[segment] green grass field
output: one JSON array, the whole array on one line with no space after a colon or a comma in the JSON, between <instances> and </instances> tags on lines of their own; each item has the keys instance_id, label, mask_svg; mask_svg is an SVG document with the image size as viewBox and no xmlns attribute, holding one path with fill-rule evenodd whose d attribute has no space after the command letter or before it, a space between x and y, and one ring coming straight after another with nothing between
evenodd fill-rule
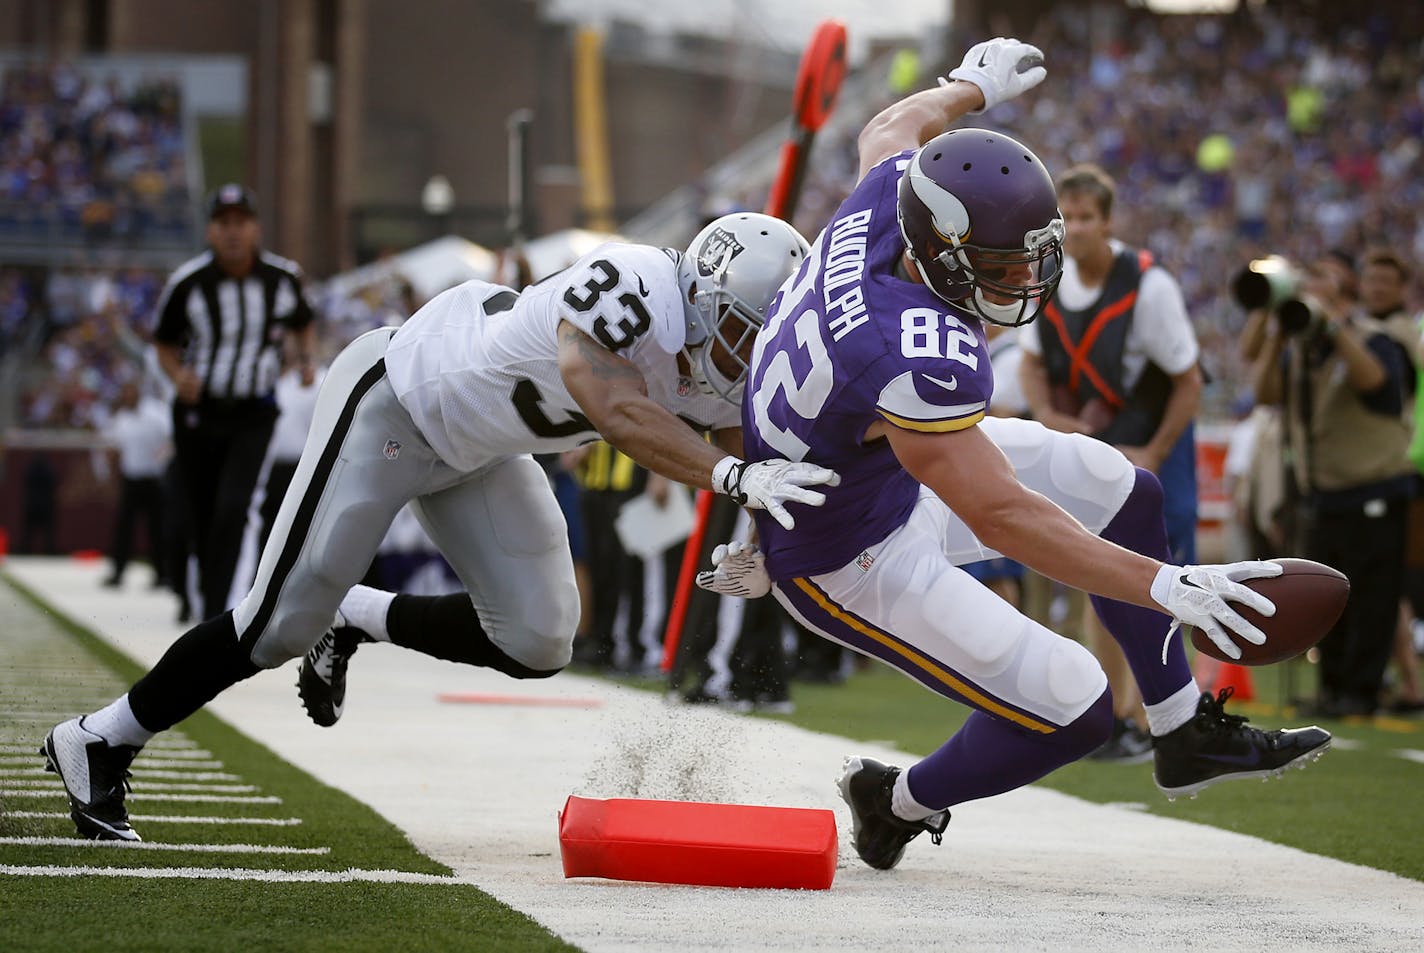
<instances>
[{"instance_id":1,"label":"green grass field","mask_svg":"<svg viewBox=\"0 0 1424 953\"><path fill-rule=\"evenodd\" d=\"M52 951L174 951L252 949L272 950L411 951L502 950L537 952L575 950L525 916L470 885L457 883L283 883L213 879L141 879L114 877L18 876L0 873L0 949L9 953ZM232 868L313 872L388 871L439 877L451 871L417 851L402 833L364 805L295 768L213 716L200 712L178 727L183 735L224 763L222 771L282 802L273 812L302 820L299 826L265 829L192 823L170 823L142 828L146 839L165 843L215 845L254 841L301 849L330 849L323 855L228 854L0 843L0 866ZM80 673L112 671L121 687L142 674L137 666L87 632L39 604L7 578L0 582L0 630L27 633L19 647L11 637L0 643L0 668L18 672L28 665L59 661ZM0 814L0 838L74 837L69 819L21 818ZM0 717L8 748L25 736L37 746L48 726L11 723ZM64 797L57 792L42 802L0 798L0 810L60 810ZM215 805L165 806L164 814L212 814ZM224 814L259 815L266 806L223 804ZM18 699L30 709L43 705L45 693L36 690ZM40 764L42 759L7 756L6 762ZM55 705L54 721L74 713ZM131 812L157 811L134 800Z\"/></svg>"},{"instance_id":2,"label":"green grass field","mask_svg":"<svg viewBox=\"0 0 1424 953\"><path fill-rule=\"evenodd\" d=\"M429 882L450 872L416 850L402 834L364 805L308 776L214 717L201 712L180 726L181 735L219 761L242 785L281 799L279 807L224 805L223 811L258 816L267 810L302 820L299 825L261 832L261 842L325 853L224 855L178 850L146 851L0 842L0 866L225 868L335 875L348 870L401 872L424 882L271 882L224 879L21 876L0 872L0 951L218 950L242 945L285 950L574 950L528 918L468 884ZM1149 765L1074 764L1041 783L1098 803L1131 803L1159 815L1230 829L1336 858L1424 880L1424 823L1417 806L1424 766L1398 752L1424 748L1424 722L1328 723L1340 744L1321 761L1278 782L1222 784L1194 799L1168 803L1152 785ZM840 686L798 684L793 688L798 711L786 719L809 729L895 745L915 754L929 753L960 724L965 712L887 669L874 665ZM53 665L126 684L141 673L132 663L85 631L0 581L0 628L30 637L0 642L0 669ZM254 841L253 830L185 822L143 827L149 840L178 844L230 844ZM20 818L0 814L0 838L72 837L68 818ZM1238 708L1262 725L1297 723L1263 702L1282 697L1280 670L1257 670L1258 703ZM0 717L7 750L18 750L17 739L37 743L46 726L9 724ZM54 721L84 707L73 694L54 706ZM21 700L28 709L41 705L47 693L40 684ZM212 813L213 806L163 807L164 812ZM39 759L11 755L6 762L38 765ZM114 691L99 682L95 699L106 700ZM0 812L22 806L0 797ZM46 809L58 810L63 798L56 792Z\"/></svg>"}]
</instances>

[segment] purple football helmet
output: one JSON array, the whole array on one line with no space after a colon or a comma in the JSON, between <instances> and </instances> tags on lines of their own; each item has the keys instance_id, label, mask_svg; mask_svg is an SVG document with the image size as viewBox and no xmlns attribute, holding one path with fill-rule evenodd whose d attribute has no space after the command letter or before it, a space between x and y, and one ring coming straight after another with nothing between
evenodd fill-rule
<instances>
[{"instance_id":1,"label":"purple football helmet","mask_svg":"<svg viewBox=\"0 0 1424 953\"><path fill-rule=\"evenodd\" d=\"M961 128L938 135L916 151L899 182L897 207L899 223L909 256L923 280L939 298L967 309L996 325L1018 326L1032 321L1049 301L1061 277L1064 226L1053 182L1044 165L1028 148L1006 135L981 129Z\"/></svg>"}]
</instances>

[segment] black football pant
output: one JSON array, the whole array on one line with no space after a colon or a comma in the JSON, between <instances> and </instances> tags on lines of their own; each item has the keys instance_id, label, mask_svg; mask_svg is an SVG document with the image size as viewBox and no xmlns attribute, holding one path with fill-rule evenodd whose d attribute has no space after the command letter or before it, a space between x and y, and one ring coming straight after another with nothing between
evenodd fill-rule
<instances>
[{"instance_id":1,"label":"black football pant","mask_svg":"<svg viewBox=\"0 0 1424 953\"><path fill-rule=\"evenodd\" d=\"M240 410L211 406L206 402L195 407L175 403L174 444L187 495L192 544L198 560L199 590L203 605L199 617L214 617L226 610L252 496L259 479L276 417L276 407L256 402L245 402Z\"/></svg>"},{"instance_id":2,"label":"black football pant","mask_svg":"<svg viewBox=\"0 0 1424 953\"><path fill-rule=\"evenodd\" d=\"M1352 590L1341 618L1319 645L1322 696L1361 714L1373 711L1394 643L1405 558L1407 499L1388 500L1383 514L1368 517L1361 508L1346 512L1314 514L1309 523L1306 540L1306 557L1337 568L1348 577Z\"/></svg>"},{"instance_id":3,"label":"black football pant","mask_svg":"<svg viewBox=\"0 0 1424 953\"><path fill-rule=\"evenodd\" d=\"M123 477L111 553L112 567L112 578L116 581L122 577L132 553L134 532L141 516L146 528L148 555L157 575L166 575L163 557L163 502L160 478L154 477L134 479Z\"/></svg>"}]
</instances>

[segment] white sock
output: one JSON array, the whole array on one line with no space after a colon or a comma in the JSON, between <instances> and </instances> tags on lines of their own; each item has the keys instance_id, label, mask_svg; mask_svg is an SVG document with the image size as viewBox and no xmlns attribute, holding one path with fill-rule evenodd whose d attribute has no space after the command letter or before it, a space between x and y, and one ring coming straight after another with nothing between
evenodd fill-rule
<instances>
[{"instance_id":1,"label":"white sock","mask_svg":"<svg viewBox=\"0 0 1424 953\"><path fill-rule=\"evenodd\" d=\"M362 630L375 641L390 642L390 636L386 624L387 612L397 594L359 585L351 589L341 603L340 610L348 624Z\"/></svg>"},{"instance_id":2,"label":"white sock","mask_svg":"<svg viewBox=\"0 0 1424 953\"><path fill-rule=\"evenodd\" d=\"M126 745L142 748L156 733L144 728L137 720L130 706L128 694L125 694L104 708L83 718L83 727L102 738L110 745Z\"/></svg>"},{"instance_id":3,"label":"white sock","mask_svg":"<svg viewBox=\"0 0 1424 953\"><path fill-rule=\"evenodd\" d=\"M896 778L892 794L892 810L894 814L905 820L915 821L922 820L938 813L943 809L927 808L918 802L911 793L908 784L908 770L902 770Z\"/></svg>"},{"instance_id":4,"label":"white sock","mask_svg":"<svg viewBox=\"0 0 1424 953\"><path fill-rule=\"evenodd\" d=\"M1202 692L1195 680L1191 679L1183 687L1161 702L1144 706L1149 724L1150 733L1154 736L1161 736L1169 733L1192 719L1195 715Z\"/></svg>"}]
</instances>

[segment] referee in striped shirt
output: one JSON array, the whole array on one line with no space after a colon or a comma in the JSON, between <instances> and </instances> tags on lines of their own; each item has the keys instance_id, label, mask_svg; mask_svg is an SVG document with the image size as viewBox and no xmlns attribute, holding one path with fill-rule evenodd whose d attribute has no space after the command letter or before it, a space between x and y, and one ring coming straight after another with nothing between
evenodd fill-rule
<instances>
[{"instance_id":1,"label":"referee in striped shirt","mask_svg":"<svg viewBox=\"0 0 1424 953\"><path fill-rule=\"evenodd\" d=\"M252 495L259 481L278 410L273 393L287 347L308 384L313 374L314 314L303 292L299 265L262 250L255 196L240 184L220 187L208 200L207 251L182 265L171 275L159 299L155 338L162 368L174 383L174 447L187 498L193 548L197 556L202 619L229 609L234 574Z\"/></svg>"}]
</instances>

